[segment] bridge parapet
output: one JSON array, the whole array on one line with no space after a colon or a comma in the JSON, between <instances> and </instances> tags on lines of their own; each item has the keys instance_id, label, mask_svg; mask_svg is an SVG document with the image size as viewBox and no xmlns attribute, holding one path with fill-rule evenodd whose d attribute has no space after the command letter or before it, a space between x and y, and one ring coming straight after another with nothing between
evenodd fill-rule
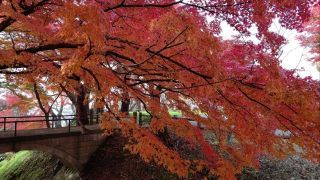
<instances>
[{"instance_id":1,"label":"bridge parapet","mask_svg":"<svg viewBox=\"0 0 320 180\"><path fill-rule=\"evenodd\" d=\"M81 171L83 166L87 161L90 157L92 153L96 150L105 139L105 137L103 136L99 125L86 126L86 128L90 130L89 133L83 134L82 135L80 127L71 127L69 131L65 128L51 129L23 130L17 132L16 136L12 136L12 132L5 132L0 133L0 153L11 152L15 152L23 150L33 150L46 152L51 154L55 156L61 160L65 165L71 168Z\"/></svg>"}]
</instances>

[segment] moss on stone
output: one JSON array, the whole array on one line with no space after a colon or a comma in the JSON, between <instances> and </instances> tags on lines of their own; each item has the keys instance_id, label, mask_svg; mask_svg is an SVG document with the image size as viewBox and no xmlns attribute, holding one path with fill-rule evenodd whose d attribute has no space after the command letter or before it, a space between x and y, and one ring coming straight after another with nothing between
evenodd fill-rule
<instances>
[{"instance_id":1,"label":"moss on stone","mask_svg":"<svg viewBox=\"0 0 320 180\"><path fill-rule=\"evenodd\" d=\"M64 179L79 179L78 173L68 169L69 168L64 167L60 161L54 157L48 154L42 152L32 151L21 151L8 156L4 160L0 162L0 180L27 180L50 179L55 179L56 174L60 177L64 177ZM57 180L61 178L56 178Z\"/></svg>"}]
</instances>

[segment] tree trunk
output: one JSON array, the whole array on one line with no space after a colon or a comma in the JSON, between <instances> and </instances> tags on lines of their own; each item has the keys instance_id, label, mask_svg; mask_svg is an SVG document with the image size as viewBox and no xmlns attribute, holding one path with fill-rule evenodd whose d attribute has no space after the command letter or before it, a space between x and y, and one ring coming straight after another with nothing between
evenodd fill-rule
<instances>
[{"instance_id":1,"label":"tree trunk","mask_svg":"<svg viewBox=\"0 0 320 180\"><path fill-rule=\"evenodd\" d=\"M79 82L78 88L76 93L72 93L67 90L61 83L60 86L62 89L67 95L75 107L77 124L81 126L83 129L84 131L84 125L88 125L89 124L88 115L88 103L85 102L86 96L87 94L86 87Z\"/></svg>"},{"instance_id":2,"label":"tree trunk","mask_svg":"<svg viewBox=\"0 0 320 180\"><path fill-rule=\"evenodd\" d=\"M41 100L40 95L38 91L38 89L36 83L33 84L34 88L34 92L36 96L36 97L39 107L44 114L45 116L46 124L47 128L50 128L49 115L50 115L45 108Z\"/></svg>"},{"instance_id":3,"label":"tree trunk","mask_svg":"<svg viewBox=\"0 0 320 180\"><path fill-rule=\"evenodd\" d=\"M128 114L129 114L129 112L130 98L128 92L124 92L122 98L121 103L121 107L120 111L125 113Z\"/></svg>"},{"instance_id":4,"label":"tree trunk","mask_svg":"<svg viewBox=\"0 0 320 180\"><path fill-rule=\"evenodd\" d=\"M46 126L47 128L51 128L49 118L50 114L46 113L45 114Z\"/></svg>"},{"instance_id":5,"label":"tree trunk","mask_svg":"<svg viewBox=\"0 0 320 180\"><path fill-rule=\"evenodd\" d=\"M87 93L86 94L86 89L81 83L80 85L76 95L76 102L75 107L76 105L76 111L77 119L78 123L82 126L84 125L88 125L89 124L88 115L88 105L85 101Z\"/></svg>"}]
</instances>

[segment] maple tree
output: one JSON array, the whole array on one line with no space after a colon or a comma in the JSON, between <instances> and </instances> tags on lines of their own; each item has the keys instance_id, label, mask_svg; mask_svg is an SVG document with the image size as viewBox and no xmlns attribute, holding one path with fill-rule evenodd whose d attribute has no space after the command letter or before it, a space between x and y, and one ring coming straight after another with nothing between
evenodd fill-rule
<instances>
[{"instance_id":1,"label":"maple tree","mask_svg":"<svg viewBox=\"0 0 320 180\"><path fill-rule=\"evenodd\" d=\"M1 104L2 108L0 110L0 127L1 131L4 130L4 124L1 122L4 122L4 117L6 117L6 128L7 130L14 129L15 127L14 121L18 121L22 120L14 117L18 116L22 116L27 114L30 112L31 106L30 102L27 98L20 96L16 94L12 94L8 92L7 92L3 95L3 99L1 99ZM20 125L17 125L17 129L27 129L31 127L39 127L43 124L41 123L17 123ZM37 115L36 112L33 112L33 115Z\"/></svg>"},{"instance_id":2,"label":"maple tree","mask_svg":"<svg viewBox=\"0 0 320 180\"><path fill-rule=\"evenodd\" d=\"M311 13L311 17L309 21L304 24L304 30L308 33L304 35L302 35L298 38L301 40L303 46L308 47L311 49L310 52L315 55L314 56L311 60L315 63L320 62L320 17L320 5L313 7Z\"/></svg>"},{"instance_id":3,"label":"maple tree","mask_svg":"<svg viewBox=\"0 0 320 180\"><path fill-rule=\"evenodd\" d=\"M64 107L70 106L70 102L66 95L60 90L55 92L53 87L52 89L50 85L40 81L32 84L28 83L24 83L18 78L11 77L7 77L6 82L2 84L2 88L7 90L3 93L6 106L6 108L1 112L1 116L9 117L11 118L7 118L7 123L10 119L10 121L37 120L44 120L41 116L45 116L45 125L49 128L55 126L52 124L59 124L59 122L51 121L49 120L58 119L64 119L63 115ZM24 127L43 127L44 123L40 122L36 122L32 123L19 123L18 129L24 129ZM22 119L20 118L13 118L21 116L32 116L28 118L26 117ZM15 109L16 111L12 110Z\"/></svg>"},{"instance_id":4,"label":"maple tree","mask_svg":"<svg viewBox=\"0 0 320 180\"><path fill-rule=\"evenodd\" d=\"M17 130L27 129L31 129L45 127L49 127L61 126L61 122L50 122L53 118L60 119L64 118L62 113L65 105L68 105L68 100L64 97L60 97L60 103L53 102L59 98L54 96L54 99L47 101L53 104L46 105L46 109L42 109L38 106L43 105L41 101L39 105L39 101L31 96L22 95L18 93L18 89L12 89L16 91L14 93L6 92L3 95L4 99L1 99L0 117L0 126L2 129L5 125L1 123L4 122L4 118L6 118L6 129L15 129L15 121L26 121L31 120L36 122L31 122L17 123ZM47 116L45 123L42 116ZM55 111L51 110L55 108ZM22 116L23 118L19 118ZM45 112L42 111L45 110Z\"/></svg>"},{"instance_id":5,"label":"maple tree","mask_svg":"<svg viewBox=\"0 0 320 180\"><path fill-rule=\"evenodd\" d=\"M311 52L315 54L317 56L312 60L315 62L316 62L320 61L319 56L320 50L319 52L320 34L319 36L320 28L319 24L320 22L320 14L319 16L320 10L320 5L313 7L310 20L306 23L303 25L305 26L304 29L309 33L307 37L305 35L304 38L306 39L303 39L303 45L312 47L311 48Z\"/></svg>"},{"instance_id":6,"label":"maple tree","mask_svg":"<svg viewBox=\"0 0 320 180\"><path fill-rule=\"evenodd\" d=\"M19 112L14 112L14 107L17 107L19 103L20 101L21 103L21 99L18 97L14 95L7 93L5 94L3 99L1 99L1 105L2 107L0 113L1 111L1 116L11 116L15 113L21 113ZM23 113L23 110L22 111Z\"/></svg>"},{"instance_id":7,"label":"maple tree","mask_svg":"<svg viewBox=\"0 0 320 180\"><path fill-rule=\"evenodd\" d=\"M78 0L74 1L52 0L2 0L0 6L0 73L5 74L7 82L13 81L25 87L33 85L35 93L38 86L46 87L47 91L64 92L76 107L78 122L83 125L87 123L88 101L91 96L95 109L108 109L102 116L102 126L107 134L119 132L130 140L126 147L130 152L139 154L146 162L154 161L180 176L187 176L189 172L199 172L206 168L223 178L231 178L245 166L258 166L258 155L269 154L279 157L297 153L295 147L303 149L300 155L315 161L319 161L320 137L320 102L319 83L309 78L302 79L294 76L294 72L282 69L277 56L280 47L286 40L279 35L268 30L275 17L285 28L301 30L304 22L310 17L310 8L320 2L315 0L280 1L276 0L217 0L213 1L189 0ZM141 128L134 122L125 120L127 115L125 106L119 107L117 102L128 104L131 98L141 102L152 118L150 128ZM180 152L162 139L166 133L172 133L184 140L190 149L199 147L204 157L194 159L185 158ZM218 36L221 30L219 25L223 20L242 34L236 40L224 41ZM188 117L204 125L205 131L193 126L186 120L173 120L167 112L172 106L179 109ZM243 40L242 36L252 35L249 29L256 25L258 32L255 36L261 41L256 44ZM205 132L213 133L217 143L214 147L205 138ZM288 131L290 135L285 137L275 134L276 130ZM231 133L236 141L231 145L228 140ZM160 97L164 93L166 101L161 102ZM46 105L46 94L42 93Z\"/></svg>"}]
</instances>

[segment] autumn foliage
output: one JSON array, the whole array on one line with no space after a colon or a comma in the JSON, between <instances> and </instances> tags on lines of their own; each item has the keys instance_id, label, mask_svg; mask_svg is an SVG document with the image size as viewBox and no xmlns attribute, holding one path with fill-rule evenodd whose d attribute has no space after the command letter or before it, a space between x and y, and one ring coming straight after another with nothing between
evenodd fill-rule
<instances>
[{"instance_id":1,"label":"autumn foliage","mask_svg":"<svg viewBox=\"0 0 320 180\"><path fill-rule=\"evenodd\" d=\"M304 30L307 32L303 35L302 35L299 37L301 41L303 46L308 47L310 48L310 52L315 56L312 59L313 62L318 63L320 62L320 32L319 34L320 30L320 5L313 7L311 13L311 17L304 25Z\"/></svg>"},{"instance_id":2,"label":"autumn foliage","mask_svg":"<svg viewBox=\"0 0 320 180\"><path fill-rule=\"evenodd\" d=\"M0 6L0 73L4 74L7 81L23 87L46 87L47 91L66 93L73 103L78 104L76 113L81 114L90 97L95 109L107 109L102 118L102 126L107 134L118 132L129 139L126 149L133 153L138 154L147 162L153 161L182 177L208 169L210 173L227 179L232 178L245 166L258 167L258 156L266 154L281 157L291 154L296 154L315 161L320 161L320 100L319 83L309 78L296 78L293 72L282 68L278 59L279 49L286 39L268 29L276 17L285 28L300 30L310 16L310 8L319 2L315 0L252 0L216 0L212 1L198 0L80 0L73 1L51 0L2 0ZM119 110L118 104L123 98L124 94L129 94L130 99L141 102L153 118L149 128L142 128L133 122L125 119L125 114ZM160 135L167 133L182 138L190 149L199 149L203 156L195 159L183 157L176 148L167 144ZM202 124L205 128L201 130L182 120L173 120L167 112L173 107L182 110L184 115ZM241 34L237 39L226 41L219 37L221 21L226 22ZM248 29L255 25L259 31L255 35L261 42L243 41L243 37L253 35ZM214 142L206 140L206 133L214 134ZM46 93L40 93L42 101L47 102ZM160 94L165 94L166 101L160 103ZM277 134L276 131L287 132L286 136ZM234 142L229 142L232 135ZM81 123L87 122L82 118Z\"/></svg>"}]
</instances>

